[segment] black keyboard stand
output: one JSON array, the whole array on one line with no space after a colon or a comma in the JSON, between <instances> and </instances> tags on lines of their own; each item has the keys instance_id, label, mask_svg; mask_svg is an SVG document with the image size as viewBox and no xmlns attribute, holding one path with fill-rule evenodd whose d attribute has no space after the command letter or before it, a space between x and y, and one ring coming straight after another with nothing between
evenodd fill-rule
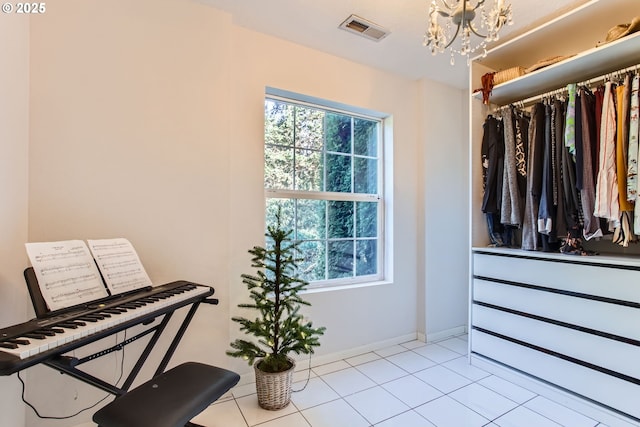
<instances>
[{"instance_id":1,"label":"black keyboard stand","mask_svg":"<svg viewBox=\"0 0 640 427\"><path fill-rule=\"evenodd\" d=\"M44 362L47 366L69 375L81 381L118 396L125 394L130 388L172 317L174 312L165 313L159 323L132 337L126 339L122 342L81 359L60 355ZM148 334L153 334L121 387L110 384L78 368L82 364L119 350L123 350L125 346ZM179 333L173 339L154 375L156 376L164 372L168 363L201 302L197 302L192 304L180 327Z\"/></svg>"},{"instance_id":2,"label":"black keyboard stand","mask_svg":"<svg viewBox=\"0 0 640 427\"><path fill-rule=\"evenodd\" d=\"M215 291L208 287L208 291L127 321L33 357L12 363L5 362L1 375L7 375L40 363L88 384L114 395L115 399L94 414L93 419L101 427L139 427L143 426L166 427L199 427L189 421L234 386L240 378L236 373L220 368L195 362L184 363L164 372L201 303L217 305L219 300L210 297ZM83 364L122 349L146 335L150 338L122 385L111 384L81 369ZM189 306L188 310L156 369L152 379L134 389L130 389L176 310ZM130 337L125 337L123 341L82 358L68 356L69 352L139 325L147 325L147 328ZM32 268L25 270L25 277L38 319L45 319L65 313L47 311Z\"/></svg>"}]
</instances>

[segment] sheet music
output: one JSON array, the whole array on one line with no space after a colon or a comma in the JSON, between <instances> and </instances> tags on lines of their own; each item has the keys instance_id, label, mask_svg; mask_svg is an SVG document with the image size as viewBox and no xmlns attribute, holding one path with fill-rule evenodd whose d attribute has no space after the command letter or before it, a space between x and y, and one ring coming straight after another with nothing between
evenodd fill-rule
<instances>
[{"instance_id":1,"label":"sheet music","mask_svg":"<svg viewBox=\"0 0 640 427\"><path fill-rule=\"evenodd\" d=\"M132 245L127 239L121 238L113 239L88 240L89 247L108 288L112 294L117 294L149 286L153 286L135 250Z\"/></svg>"},{"instance_id":2,"label":"sheet music","mask_svg":"<svg viewBox=\"0 0 640 427\"><path fill-rule=\"evenodd\" d=\"M50 310L56 310L88 302L108 296L108 294L91 254L86 244L80 240L68 240L70 241L26 243L26 249L37 278L42 295Z\"/></svg>"}]
</instances>

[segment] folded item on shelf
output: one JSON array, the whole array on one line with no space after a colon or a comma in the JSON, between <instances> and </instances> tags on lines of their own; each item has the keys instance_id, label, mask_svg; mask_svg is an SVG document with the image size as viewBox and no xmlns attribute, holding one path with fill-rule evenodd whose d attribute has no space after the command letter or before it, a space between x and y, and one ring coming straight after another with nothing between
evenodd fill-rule
<instances>
[{"instance_id":1,"label":"folded item on shelf","mask_svg":"<svg viewBox=\"0 0 640 427\"><path fill-rule=\"evenodd\" d=\"M517 66L496 72L494 78L494 82L493 80L494 85L497 85L524 75L525 71L524 67Z\"/></svg>"},{"instance_id":2,"label":"folded item on shelf","mask_svg":"<svg viewBox=\"0 0 640 427\"><path fill-rule=\"evenodd\" d=\"M604 42L599 42L598 46L615 41L628 35L640 30L640 16L636 16L630 23L620 24L615 26L608 30L606 37Z\"/></svg>"},{"instance_id":3,"label":"folded item on shelf","mask_svg":"<svg viewBox=\"0 0 640 427\"><path fill-rule=\"evenodd\" d=\"M525 70L525 73L530 73L545 67L562 61L572 57L576 55L574 54L570 55L563 55L548 57L540 60Z\"/></svg>"}]
</instances>

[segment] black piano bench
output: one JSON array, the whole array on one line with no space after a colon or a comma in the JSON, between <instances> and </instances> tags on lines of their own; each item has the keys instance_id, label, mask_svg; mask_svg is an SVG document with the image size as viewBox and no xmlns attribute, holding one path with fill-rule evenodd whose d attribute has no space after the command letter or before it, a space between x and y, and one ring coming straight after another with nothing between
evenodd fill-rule
<instances>
[{"instance_id":1,"label":"black piano bench","mask_svg":"<svg viewBox=\"0 0 640 427\"><path fill-rule=\"evenodd\" d=\"M100 427L172 427L197 426L188 422L233 387L239 380L239 375L228 370L196 362L186 362L171 369L119 397L96 412L93 417L93 421Z\"/></svg>"}]
</instances>

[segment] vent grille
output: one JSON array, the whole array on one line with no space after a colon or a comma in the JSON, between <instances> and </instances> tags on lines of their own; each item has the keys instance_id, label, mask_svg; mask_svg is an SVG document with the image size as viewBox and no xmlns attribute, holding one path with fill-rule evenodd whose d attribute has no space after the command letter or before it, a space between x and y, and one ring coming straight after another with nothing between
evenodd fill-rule
<instances>
[{"instance_id":1,"label":"vent grille","mask_svg":"<svg viewBox=\"0 0 640 427\"><path fill-rule=\"evenodd\" d=\"M379 41L389 35L390 31L384 28L379 25L360 17L356 15L352 15L340 24L339 28L369 39L375 41Z\"/></svg>"}]
</instances>

